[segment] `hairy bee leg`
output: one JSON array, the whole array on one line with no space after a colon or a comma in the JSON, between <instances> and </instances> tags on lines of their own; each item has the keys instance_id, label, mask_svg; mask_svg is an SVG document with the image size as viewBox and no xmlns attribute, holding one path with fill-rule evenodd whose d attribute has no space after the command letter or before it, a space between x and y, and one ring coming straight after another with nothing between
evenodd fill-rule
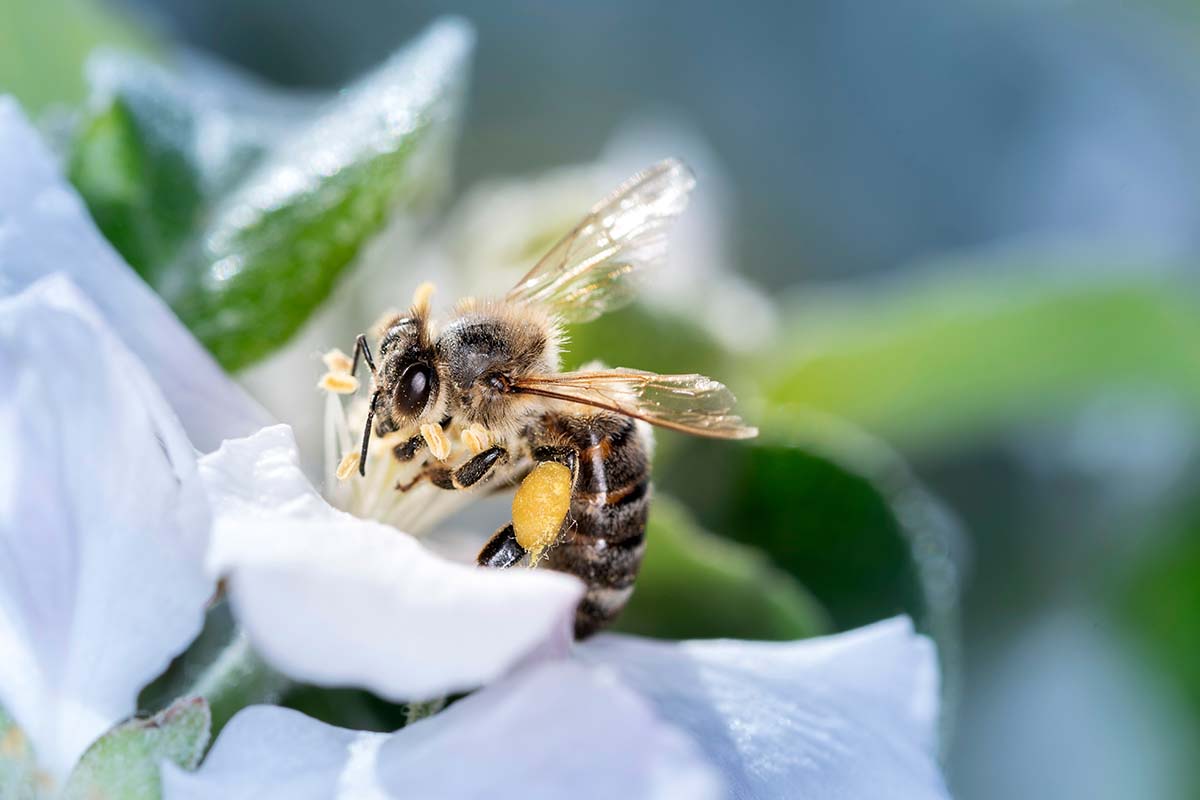
<instances>
[{"instance_id":1,"label":"hairy bee leg","mask_svg":"<svg viewBox=\"0 0 1200 800\"><path fill-rule=\"evenodd\" d=\"M497 531L484 546L477 557L477 565L492 568L505 568L510 567L520 561L528 553L517 541L513 525L509 523Z\"/></svg>"},{"instance_id":2,"label":"hairy bee leg","mask_svg":"<svg viewBox=\"0 0 1200 800\"><path fill-rule=\"evenodd\" d=\"M405 462L413 460L420 449L425 443L424 438L419 434L414 436L405 442L397 445L393 448L393 455L398 461Z\"/></svg>"},{"instance_id":3,"label":"hairy bee leg","mask_svg":"<svg viewBox=\"0 0 1200 800\"><path fill-rule=\"evenodd\" d=\"M499 446L494 446L480 453L453 470L443 467L431 467L424 470L411 481L406 484L396 485L398 490L407 491L423 479L427 479L440 488L447 490L460 490L470 488L485 478L493 468L508 457L507 450Z\"/></svg>"},{"instance_id":4,"label":"hairy bee leg","mask_svg":"<svg viewBox=\"0 0 1200 800\"><path fill-rule=\"evenodd\" d=\"M512 566L530 553L518 540L514 523L510 522L495 533L484 546L477 557L477 565L492 568L504 568ZM572 447L541 447L534 451L534 458L538 463L549 462L561 463L570 470L572 487L577 477L577 453ZM564 520L562 524L567 525L568 521Z\"/></svg>"}]
</instances>

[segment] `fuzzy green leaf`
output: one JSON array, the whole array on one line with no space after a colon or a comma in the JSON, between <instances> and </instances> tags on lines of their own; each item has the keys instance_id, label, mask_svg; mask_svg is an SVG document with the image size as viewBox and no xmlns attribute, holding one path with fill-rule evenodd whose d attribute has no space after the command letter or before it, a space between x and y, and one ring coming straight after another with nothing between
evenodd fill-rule
<instances>
[{"instance_id":1,"label":"fuzzy green leaf","mask_svg":"<svg viewBox=\"0 0 1200 800\"><path fill-rule=\"evenodd\" d=\"M97 225L122 256L152 285L200 223L206 199L202 194L200 169L194 146L197 121L193 108L171 92L173 88L162 74L141 64L130 64L110 102L84 120L77 135L68 166L69 177L87 201Z\"/></svg>"},{"instance_id":2,"label":"fuzzy green leaf","mask_svg":"<svg viewBox=\"0 0 1200 800\"><path fill-rule=\"evenodd\" d=\"M472 35L463 22L442 22L369 75L290 126L281 126L277 107L288 104L259 90L270 110L257 119L244 101L215 106L210 94L194 98L180 82L132 68L100 70L97 110L82 123L71 155L71 176L105 233L227 369L240 369L284 344L325 299L371 237L383 229L395 209L421 207L444 188L446 150L460 102ZM303 105L287 106L290 115Z\"/></svg>"},{"instance_id":3,"label":"fuzzy green leaf","mask_svg":"<svg viewBox=\"0 0 1200 800\"><path fill-rule=\"evenodd\" d=\"M194 769L201 759L210 738L210 716L207 702L201 698L183 698L150 719L136 719L118 726L96 741L85 753L71 775L61 795L62 800L158 800L161 794L160 763L169 761L185 769Z\"/></svg>"}]
</instances>

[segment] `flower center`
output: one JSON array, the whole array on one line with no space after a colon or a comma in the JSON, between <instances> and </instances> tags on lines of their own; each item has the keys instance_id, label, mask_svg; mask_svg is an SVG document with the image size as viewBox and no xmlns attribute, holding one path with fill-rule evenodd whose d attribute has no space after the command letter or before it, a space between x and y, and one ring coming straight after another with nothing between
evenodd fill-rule
<instances>
[{"instance_id":1,"label":"flower center","mask_svg":"<svg viewBox=\"0 0 1200 800\"><path fill-rule=\"evenodd\" d=\"M328 389L325 417L325 497L335 507L359 517L377 520L418 536L428 532L439 522L465 505L470 499L469 492L443 490L420 478L427 460L432 458L429 436L415 455L406 452L406 446L419 431L399 431L371 437L362 476L358 462L369 403L364 398L356 398L345 404L340 397L341 381L322 379L321 387ZM434 441L447 464L455 464L471 455L478 436L476 432L452 430L443 434L439 428L439 437Z\"/></svg>"}]
</instances>

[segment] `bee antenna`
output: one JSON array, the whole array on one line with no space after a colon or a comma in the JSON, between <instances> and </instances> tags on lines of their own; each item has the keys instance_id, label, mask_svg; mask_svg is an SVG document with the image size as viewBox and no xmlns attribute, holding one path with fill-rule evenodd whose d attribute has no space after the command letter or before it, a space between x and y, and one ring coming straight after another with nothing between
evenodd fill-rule
<instances>
[{"instance_id":1,"label":"bee antenna","mask_svg":"<svg viewBox=\"0 0 1200 800\"><path fill-rule=\"evenodd\" d=\"M373 377L376 373L376 368L366 338L365 334L359 334L356 338L354 353L350 374L353 376L356 372L360 356L363 355Z\"/></svg>"},{"instance_id":2,"label":"bee antenna","mask_svg":"<svg viewBox=\"0 0 1200 800\"><path fill-rule=\"evenodd\" d=\"M371 436L373 419L375 414L379 392L377 389L373 394L367 417L362 440L362 444L359 463L359 470L360 476L365 476L365 466L370 438Z\"/></svg>"}]
</instances>

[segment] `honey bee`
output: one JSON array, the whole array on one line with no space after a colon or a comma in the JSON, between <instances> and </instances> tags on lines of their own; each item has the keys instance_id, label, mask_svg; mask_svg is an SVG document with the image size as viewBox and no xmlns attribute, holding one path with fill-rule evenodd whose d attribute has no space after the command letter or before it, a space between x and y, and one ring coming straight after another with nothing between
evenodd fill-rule
<instances>
[{"instance_id":1,"label":"honey bee","mask_svg":"<svg viewBox=\"0 0 1200 800\"><path fill-rule=\"evenodd\" d=\"M461 301L443 326L435 328L429 312L429 290L419 290L409 311L383 322L375 359L363 334L356 339L351 375L363 356L374 380L358 468L364 474L370 437L399 433L393 455L402 461L423 460L415 478L395 487L404 492L422 480L449 491L518 485L513 521L497 530L478 554L478 565L507 568L527 558L535 565L575 575L587 585L575 615L575 635L581 639L610 624L629 600L645 548L644 537L651 495L648 424L708 437L742 439L758 433L733 413L734 397L722 383L697 374L663 375L628 369L559 370L564 324L589 321L632 300L638 276L665 256L667 227L684 209L695 179L683 163L668 159L633 177L597 205L501 299ZM470 456L454 467L448 461L457 435Z\"/></svg>"}]
</instances>

